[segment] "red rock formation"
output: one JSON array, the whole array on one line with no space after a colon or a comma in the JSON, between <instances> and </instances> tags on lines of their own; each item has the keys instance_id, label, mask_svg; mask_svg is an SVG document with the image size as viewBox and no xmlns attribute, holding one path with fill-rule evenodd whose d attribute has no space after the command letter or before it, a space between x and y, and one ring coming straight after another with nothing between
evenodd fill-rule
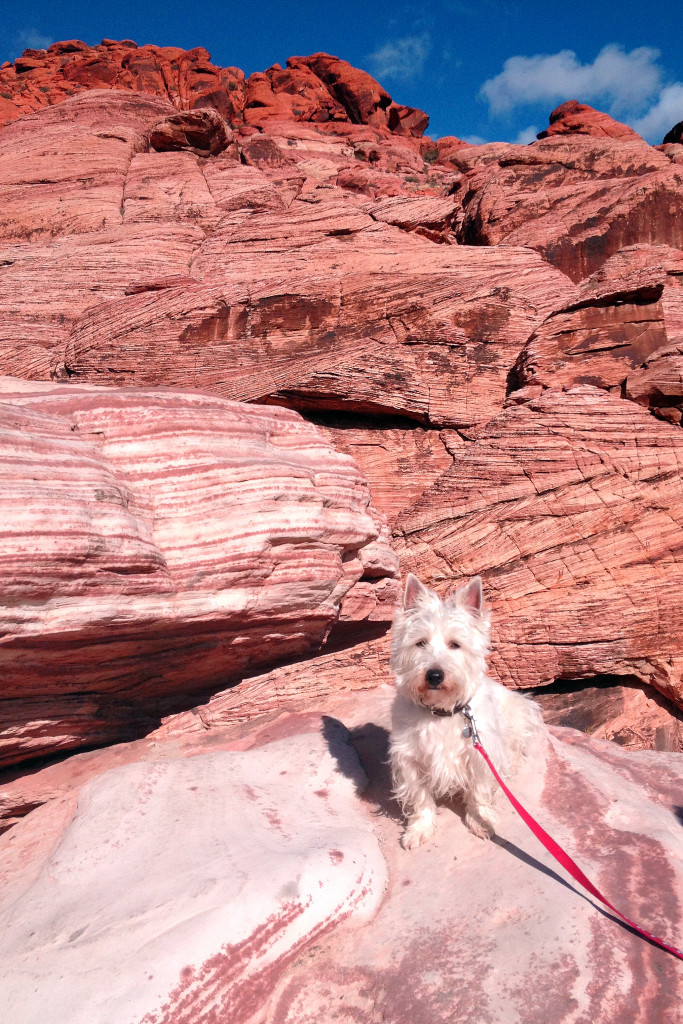
<instances>
[{"instance_id":1,"label":"red rock formation","mask_svg":"<svg viewBox=\"0 0 683 1024\"><path fill-rule=\"evenodd\" d=\"M660 244L683 248L683 169L665 154L636 139L602 139L579 135L560 135L544 139L529 146L504 146L498 144L451 152L448 163L467 173L464 217L459 239L470 245L529 245L577 282L590 275L622 247L638 244Z\"/></svg>"},{"instance_id":2,"label":"red rock formation","mask_svg":"<svg viewBox=\"0 0 683 1024\"><path fill-rule=\"evenodd\" d=\"M552 314L530 338L518 361L516 372L519 385L566 386L577 383L589 383L620 393L649 408L661 418L680 424L683 415L683 253L677 248L637 246L623 250L606 262L596 274L581 285L578 301Z\"/></svg>"},{"instance_id":3,"label":"red rock formation","mask_svg":"<svg viewBox=\"0 0 683 1024\"><path fill-rule=\"evenodd\" d=\"M57 103L84 90L111 89L147 93L168 99L177 110L187 111L206 107L215 109L230 125L261 125L272 119L319 122L336 121L375 125L404 136L422 137L429 121L424 112L393 103L391 97L369 74L325 53L290 58L285 69L276 64L264 73L254 73L246 83L243 72L237 68L221 68L211 64L209 53L201 46L187 52L174 47L140 46L129 40L118 42L106 39L98 46L90 46L78 40L54 43L46 50L27 49L21 58L0 67L0 123L7 123L24 114Z\"/></svg>"},{"instance_id":4,"label":"red rock formation","mask_svg":"<svg viewBox=\"0 0 683 1024\"><path fill-rule=\"evenodd\" d=\"M90 46L77 40L52 44L47 50L28 50L13 65L7 64L0 69L0 117L6 123L21 115L61 101L85 90L100 89L117 89L155 95L169 100L177 110L189 110L199 107L214 107L228 122L241 123L245 99L245 81L243 72L236 68L219 68L211 65L209 52L200 47L187 51L175 47L139 46L129 40L119 42L104 39L99 46Z\"/></svg>"},{"instance_id":5,"label":"red rock formation","mask_svg":"<svg viewBox=\"0 0 683 1024\"><path fill-rule=\"evenodd\" d=\"M683 121L680 121L666 134L663 140L663 144L679 144L683 142Z\"/></svg>"},{"instance_id":6,"label":"red rock formation","mask_svg":"<svg viewBox=\"0 0 683 1024\"><path fill-rule=\"evenodd\" d=\"M586 385L566 390L548 389L539 397L514 406L470 435L473 442L459 451L455 464L396 521L395 532L403 569L421 573L428 583L445 588L453 581L482 572L493 611L493 668L505 684L525 688L547 685L557 680L609 675L635 677L683 707L683 568L678 553L683 547L683 507L679 469L683 458L683 436L678 428L659 421L638 406Z\"/></svg>"},{"instance_id":7,"label":"red rock formation","mask_svg":"<svg viewBox=\"0 0 683 1024\"><path fill-rule=\"evenodd\" d=\"M0 743L0 762L88 743L101 743L140 729L154 707L185 700L187 693L219 689L219 681L238 681L248 668L282 662L319 647L341 612L344 621L391 618L396 591L390 584L398 566L381 519L371 506L368 485L354 461L331 448L318 431L287 410L235 405L203 395L25 385L6 378L2 386L4 466L0 589L4 603L2 660L4 737Z\"/></svg>"},{"instance_id":8,"label":"red rock formation","mask_svg":"<svg viewBox=\"0 0 683 1024\"><path fill-rule=\"evenodd\" d=\"M604 137L628 140L638 140L642 141L641 136L628 126L615 120L608 115L576 100L568 100L552 111L549 117L549 127L537 134L537 138L541 139L559 135L588 135L596 137Z\"/></svg>"},{"instance_id":9,"label":"red rock formation","mask_svg":"<svg viewBox=\"0 0 683 1024\"><path fill-rule=\"evenodd\" d=\"M13 312L0 326L7 347L0 357L2 371L36 379L77 378L96 383L194 386L240 400L270 400L304 409L392 412L434 425L461 426L487 419L503 406L509 369L534 326L575 292L565 277L527 249L465 249L452 243L459 207L454 197L408 193L374 202L335 185L342 169L358 164L355 150L369 142L383 149L375 129L345 125L342 136L299 124L246 138L241 147L248 166L237 165L231 150L201 162L191 139L183 152L155 152L145 140L168 136L168 103L121 93L92 92L8 125L0 139L0 152L9 155L0 196L8 211L3 227L6 267L0 283ZM386 166L450 186L452 173L423 163L411 140L398 139L383 151ZM28 188L52 159L66 126L81 145L51 172L55 187ZM126 119L129 134L101 140L107 110L113 126ZM106 177L93 174L93 152L109 167ZM33 147L29 166L12 155ZM35 284L37 274L46 282L37 298ZM187 125L173 144L186 144Z\"/></svg>"}]
</instances>

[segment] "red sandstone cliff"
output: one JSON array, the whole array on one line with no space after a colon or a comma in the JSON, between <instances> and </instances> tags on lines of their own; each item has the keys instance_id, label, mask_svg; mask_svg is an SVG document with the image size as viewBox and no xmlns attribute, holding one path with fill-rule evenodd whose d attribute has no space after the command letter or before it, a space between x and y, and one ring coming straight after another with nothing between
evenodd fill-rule
<instances>
[{"instance_id":1,"label":"red sandstone cliff","mask_svg":"<svg viewBox=\"0 0 683 1024\"><path fill-rule=\"evenodd\" d=\"M1 71L8 123L0 133L0 306L0 371L67 395L63 385L158 388L191 389L224 399L289 406L317 426L331 445L356 459L368 482L382 555L361 556L341 590L328 573L328 597L305 597L300 625L268 654L248 620L249 597L231 626L218 612L201 612L211 651L223 650L236 623L241 654L231 669L225 655L206 654L192 688L208 696L223 665L226 683L244 682L204 713L214 721L270 708L273 691L294 701L319 688L335 689L340 671L355 686L383 675L396 565L388 553L389 530L403 562L437 587L460 575L483 573L496 623L495 669L511 686L542 686L566 679L619 683L611 709L594 729L617 720L627 742L675 747L680 744L677 712L652 703L652 690L683 706L679 626L677 431L683 401L680 366L680 259L683 183L678 144L654 148L606 116L573 101L554 111L546 137L529 147L424 139L425 115L399 107L371 76L322 53L250 77L211 65L207 53L105 41L97 48L73 41L31 52ZM81 590L112 601L123 578L137 645L110 635L112 669L103 683L94 622L73 610L72 636L88 635L92 661L80 659L78 690L95 700L84 718L57 681L75 652L61 647L48 680L37 638L48 634L40 616L12 614L6 624L11 729L4 759L131 733L152 715L177 706L184 654L177 653L153 684L145 681L159 643L139 612L155 579L179 652L187 645L184 588L162 540L150 535L132 570L118 570L119 548L146 533L157 497L133 498L136 455L125 469L111 440L87 453L87 494L72 474L53 487L92 523L83 535L34 483L24 453L27 426L6 436L34 494L29 504L10 499L17 516L4 558L8 582L16 570L17 537L34 537L35 581L22 557L25 599L41 574L62 620ZM131 509L123 535L100 507L92 519L94 464ZM268 544L241 557L240 584L245 595L261 587ZM6 381L7 408L41 408L53 398ZM41 435L48 466L66 421L55 405ZM47 687L33 707L20 673L30 662ZM96 440L115 430L115 390L103 406ZM243 542L225 533L209 560L233 559ZM82 429L74 412L68 458L83 466ZM281 664L312 648L321 656L291 675ZM624 725L634 685L650 704ZM635 473L629 451L635 443L654 468ZM173 445L160 472L175 495ZM599 608L593 645L585 643L585 616ZM119 642L130 647L126 671L114 669ZM597 488L610 516L587 513ZM534 641L536 622L552 622L554 634ZM543 455L565 430L567 452ZM193 433L208 429L195 401ZM41 539L58 553L46 564ZM62 582L63 560L78 569ZM351 567L347 540L337 556ZM595 438L606 422L613 425L597 447ZM192 533L191 503L182 513ZM320 646L331 630L333 651Z\"/></svg>"},{"instance_id":2,"label":"red sandstone cliff","mask_svg":"<svg viewBox=\"0 0 683 1024\"><path fill-rule=\"evenodd\" d=\"M368 1020L426 1024L595 1020L674 1024L679 1016L677 963L596 911L536 856L519 818L503 809L497 842L481 844L446 810L434 845L409 856L398 847L398 815L386 770L389 709L388 629L402 571L413 570L438 591L480 573L495 622L491 670L510 687L535 687L547 718L618 743L560 728L514 781L515 790L626 912L680 945L683 880L679 858L683 684L683 148L676 128L660 148L576 100L558 107L543 138L529 146L425 139L426 114L397 105L370 75L322 53L250 76L211 65L208 53L104 41L100 47L61 42L0 69L0 385L0 832L0 1017L35 1024L49 1007L54 1024L107 1024L115 1020L184 1024Z\"/></svg>"}]
</instances>

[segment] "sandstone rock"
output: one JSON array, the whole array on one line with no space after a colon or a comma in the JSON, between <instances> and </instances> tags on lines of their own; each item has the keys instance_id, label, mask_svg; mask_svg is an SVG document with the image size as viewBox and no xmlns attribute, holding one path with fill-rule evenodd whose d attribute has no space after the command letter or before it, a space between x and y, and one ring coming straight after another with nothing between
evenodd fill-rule
<instances>
[{"instance_id":1,"label":"sandstone rock","mask_svg":"<svg viewBox=\"0 0 683 1024\"><path fill-rule=\"evenodd\" d=\"M0 965L2 1009L18 1024L41 1020L48 990L54 1024L107 1024L111 1019L209 1021L215 1010L238 1024L362 1019L370 1022L504 1024L571 1023L579 1011L604 1023L677 1024L679 964L596 908L538 844L504 800L495 839L485 844L468 834L455 807L444 807L433 843L409 854L400 849L398 811L390 797L386 759L391 689L384 687L371 694L312 702L307 712L246 726L128 744L71 758L22 781L24 801L45 801L0 839L0 904L6 924ZM683 878L679 857L681 757L650 752L634 754L563 728L554 732L547 750L539 748L513 783L515 793L618 907L639 923L679 945ZM360 798L364 782L356 751L370 782ZM553 981L539 990L539 977Z\"/></svg>"},{"instance_id":2,"label":"sandstone rock","mask_svg":"<svg viewBox=\"0 0 683 1024\"><path fill-rule=\"evenodd\" d=\"M158 123L150 133L149 140L151 148L158 151L190 150L200 156L215 156L228 148L232 142L233 134L224 119L214 110L209 108L175 114Z\"/></svg>"},{"instance_id":3,"label":"sandstone rock","mask_svg":"<svg viewBox=\"0 0 683 1024\"><path fill-rule=\"evenodd\" d=\"M48 380L63 368L64 348L74 322L86 309L110 298L121 297L129 291L146 290L187 283L189 262L204 236L200 227L189 218L181 225L166 224L162 239L154 222L160 208L152 204L151 197L142 203L138 194L137 221L105 230L79 233L54 239L0 243L0 305L2 309L0 320L1 371L26 378ZM155 198L163 201L167 212L178 213L162 190Z\"/></svg>"},{"instance_id":4,"label":"sandstone rock","mask_svg":"<svg viewBox=\"0 0 683 1024\"><path fill-rule=\"evenodd\" d=\"M683 495L680 476L683 440L677 428L660 422L634 404L585 385L563 391L551 389L523 405L512 407L471 435L475 443L464 447L453 466L397 520L394 529L404 570L416 571L429 584L446 587L454 580L481 573L493 612L493 669L506 685L525 688L606 674L633 677L653 686L683 708L683 652L679 630L683 614L683 579L678 553L683 542Z\"/></svg>"},{"instance_id":5,"label":"sandstone rock","mask_svg":"<svg viewBox=\"0 0 683 1024\"><path fill-rule=\"evenodd\" d=\"M126 1018L132 1020L206 1020L214 1010L236 1022L257 1018L284 969L311 943L346 920L355 927L371 919L382 897L387 867L355 793L363 785L363 771L341 738L328 745L321 735L305 735L265 746L256 753L208 753L190 758L128 765L102 774L83 788L67 822L58 822L43 813L43 826L54 846L45 843L29 865L3 860L2 916L8 923L2 942L2 1013L16 1021L37 1021L49 992L51 1018L56 1022L92 1022ZM20 846L23 824L8 837L10 851ZM37 951L47 940L54 947L49 964ZM286 807L295 781L297 806Z\"/></svg>"},{"instance_id":6,"label":"sandstone rock","mask_svg":"<svg viewBox=\"0 0 683 1024\"><path fill-rule=\"evenodd\" d=\"M27 166L16 161L17 187L7 190L5 267L0 286L6 312L0 327L6 346L0 359L1 370L40 380L77 374L94 382L186 384L210 388L231 397L274 401L300 407L394 412L437 425L462 425L487 418L501 408L509 370L530 332L551 311L574 294L566 279L527 250L433 252L433 242L453 243L460 216L459 200L448 195L454 175L424 163L416 139L391 137L385 127L290 124L274 126L268 135L240 136L245 167L226 152L204 159L189 151L148 151L148 138L166 104L123 93L98 92L74 99L5 128L9 154L19 152L25 132L40 154L52 132L56 148L69 118L83 129L83 155L72 154L61 178L36 196ZM370 201L335 184L350 164L359 167L354 151L364 145L380 147L383 167L416 171L432 193L402 190L402 199ZM118 168L109 185L92 174L91 142ZM392 172L379 170L368 179L376 182ZM62 201L73 186L70 205ZM271 338L279 351L274 361Z\"/></svg>"},{"instance_id":7,"label":"sandstone rock","mask_svg":"<svg viewBox=\"0 0 683 1024\"><path fill-rule=\"evenodd\" d=\"M306 66L288 66L285 70L277 65L265 72L252 74L247 82L244 117L247 124L263 124L271 118L295 121L325 122L330 120L347 122L348 114L344 107L330 92L321 79Z\"/></svg>"},{"instance_id":8,"label":"sandstone rock","mask_svg":"<svg viewBox=\"0 0 683 1024\"><path fill-rule=\"evenodd\" d=\"M96 91L32 115L5 128L0 134L0 240L36 240L116 227L121 224L121 197L132 157L147 148L146 133L159 119L173 111L167 101L149 96L132 96L124 94L106 94Z\"/></svg>"},{"instance_id":9,"label":"sandstone rock","mask_svg":"<svg viewBox=\"0 0 683 1024\"><path fill-rule=\"evenodd\" d=\"M386 517L391 528L402 511L409 506L453 464L453 447L464 444L455 432L425 429L409 421L393 421L385 419L379 424L371 418L351 418L348 413L338 414L321 414L309 413L307 418L315 423L336 448L352 456L361 467L369 482L374 504Z\"/></svg>"},{"instance_id":10,"label":"sandstone rock","mask_svg":"<svg viewBox=\"0 0 683 1024\"><path fill-rule=\"evenodd\" d=\"M475 147L475 155L470 158L468 150L451 155L461 169L471 164L460 240L470 245L529 245L576 281L586 278L621 248L636 244L660 244L683 248L683 179L681 169L663 153L638 140L592 138L581 135L560 135L544 139L529 146L501 148ZM476 154L477 149L487 150L487 154Z\"/></svg>"},{"instance_id":11,"label":"sandstone rock","mask_svg":"<svg viewBox=\"0 0 683 1024\"><path fill-rule=\"evenodd\" d=\"M677 144L683 142L683 121L680 121L666 134L663 140L663 144Z\"/></svg>"},{"instance_id":12,"label":"sandstone rock","mask_svg":"<svg viewBox=\"0 0 683 1024\"><path fill-rule=\"evenodd\" d=\"M167 224L174 222L198 225L208 232L220 221L220 212L196 155L187 152L138 153L130 163L123 193L123 220L124 224L157 221Z\"/></svg>"},{"instance_id":13,"label":"sandstone rock","mask_svg":"<svg viewBox=\"0 0 683 1024\"><path fill-rule=\"evenodd\" d=\"M239 686L213 694L208 703L198 705L188 711L168 716L156 730L149 732L149 741L162 742L173 739L185 742L198 735L219 737L222 731L238 723L249 722L256 726L276 714L306 713L316 702L330 694L339 695L354 691L360 708L370 692L391 679L389 636L385 634L290 665L283 666L243 680ZM388 609L391 615L396 596L395 590L391 599L392 608ZM357 623L353 633L359 634Z\"/></svg>"},{"instance_id":14,"label":"sandstone rock","mask_svg":"<svg viewBox=\"0 0 683 1024\"><path fill-rule=\"evenodd\" d=\"M306 57L290 57L287 62L288 68L309 68L328 88L330 93L343 107L352 123L363 124L388 125L389 120L388 109L391 105L392 99L376 80L366 72L355 68L347 62L325 53L319 53Z\"/></svg>"},{"instance_id":15,"label":"sandstone rock","mask_svg":"<svg viewBox=\"0 0 683 1024\"><path fill-rule=\"evenodd\" d=\"M108 89L147 93L167 99L181 112L213 107L232 127L243 123L260 126L274 119L317 122L338 121L383 126L401 136L421 137L430 121L424 112L396 103L369 74L325 53L290 58L285 69L278 65L250 76L248 82L239 68L221 68L211 64L209 53L202 47L187 51L174 47L138 46L132 41L103 40L98 47L75 40L52 44L47 51L26 50L22 57L0 69L0 117L6 124L22 115L56 103L85 90Z\"/></svg>"},{"instance_id":16,"label":"sandstone rock","mask_svg":"<svg viewBox=\"0 0 683 1024\"><path fill-rule=\"evenodd\" d=\"M631 750L650 749L683 753L683 713L674 708L654 689L623 677L604 677L595 681L598 685L581 682L560 684L548 690L532 692L534 697L541 707L545 721L550 724L578 729L596 738L612 740Z\"/></svg>"},{"instance_id":17,"label":"sandstone rock","mask_svg":"<svg viewBox=\"0 0 683 1024\"><path fill-rule=\"evenodd\" d=\"M341 1023L355 1017L377 1024L384 1019L398 1024L495 1021L504 1024L542 1024L548 1020L569 1024L580 1010L609 1024L617 1024L624 1014L646 1023L654 1017L672 1024L677 1020L678 963L671 956L651 948L581 897L509 807L504 807L497 839L484 845L464 834L459 818L445 810L440 817L434 844L409 857L389 838L382 848L389 865L390 892L373 922L354 933L338 933L324 940L311 958L292 967L280 981L263 1020L293 1024L305 1016ZM532 773L515 779L515 792L619 906L675 940L680 936L681 874L677 846L680 826L673 812L681 760L668 755L620 755L614 746L584 739L570 730L560 730L552 743L544 782ZM358 731L363 754L370 745L370 727ZM548 986L538 987L539 978L548 978Z\"/></svg>"},{"instance_id":18,"label":"sandstone rock","mask_svg":"<svg viewBox=\"0 0 683 1024\"><path fill-rule=\"evenodd\" d=\"M2 626L3 722L0 759L4 762L139 732L160 709L186 700L189 692L210 692L263 666L280 663L320 647L350 590L361 581L362 594L344 611L344 619L390 619L396 591L381 585L396 576L397 565L379 514L371 507L368 485L352 458L334 451L316 429L288 410L238 406L201 395L29 385L5 379L2 386L6 463L0 580L5 612Z\"/></svg>"},{"instance_id":19,"label":"sandstone rock","mask_svg":"<svg viewBox=\"0 0 683 1024\"><path fill-rule=\"evenodd\" d=\"M27 58L0 70L0 90L5 96L0 113L6 123L35 110L58 103L78 93L101 88L151 94L165 98L181 111L213 106L229 123L241 123L245 99L245 79L241 69L216 67L210 63L210 54L202 48L186 51L176 47L138 46L132 41L102 40L101 45L92 47L75 40L52 44L39 61L31 60L31 67L21 71Z\"/></svg>"},{"instance_id":20,"label":"sandstone rock","mask_svg":"<svg viewBox=\"0 0 683 1024\"><path fill-rule=\"evenodd\" d=\"M607 261L599 271L582 285L577 302L551 315L532 335L518 361L516 372L520 385L567 386L576 383L588 383L616 391L649 408L660 417L680 423L683 406L683 252L662 246L653 247L637 246L623 250Z\"/></svg>"},{"instance_id":21,"label":"sandstone rock","mask_svg":"<svg viewBox=\"0 0 683 1024\"><path fill-rule=\"evenodd\" d=\"M429 197L391 197L379 202L370 213L375 220L395 225L404 229L413 231L433 241L451 243L456 242L453 228L460 209L460 202L452 197L435 198Z\"/></svg>"},{"instance_id":22,"label":"sandstone rock","mask_svg":"<svg viewBox=\"0 0 683 1024\"><path fill-rule=\"evenodd\" d=\"M434 426L461 426L484 421L501 408L509 370L526 337L557 297L570 292L566 280L526 249L470 251L457 246L440 246L395 228L381 227L359 209L295 201L283 214L252 215L238 227L214 232L193 264L193 273L205 279L200 283L103 303L75 322L65 353L66 373L85 381L141 385L197 386L239 400L280 402L303 410L346 409L352 412L397 413ZM309 266L316 266L316 277L311 282Z\"/></svg>"},{"instance_id":23,"label":"sandstone rock","mask_svg":"<svg viewBox=\"0 0 683 1024\"><path fill-rule=\"evenodd\" d=\"M608 115L576 100L568 100L552 111L549 117L549 127L537 134L537 138L541 139L559 135L575 134L631 140L642 141L641 136L628 126L615 120Z\"/></svg>"}]
</instances>

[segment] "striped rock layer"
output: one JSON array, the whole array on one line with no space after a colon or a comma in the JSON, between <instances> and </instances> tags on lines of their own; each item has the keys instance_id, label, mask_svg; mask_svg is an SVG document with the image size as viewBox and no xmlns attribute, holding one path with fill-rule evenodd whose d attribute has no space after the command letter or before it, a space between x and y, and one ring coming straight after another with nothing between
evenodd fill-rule
<instances>
[{"instance_id":1,"label":"striped rock layer","mask_svg":"<svg viewBox=\"0 0 683 1024\"><path fill-rule=\"evenodd\" d=\"M390 618L395 594L396 557L390 549L383 517L372 508L368 483L352 458L334 450L318 431L290 410L240 405L200 394L25 385L4 379L0 393L2 498L0 659L3 682L1 760L110 740L140 730L159 709L188 702L192 694L214 692L254 669L299 657L320 646L341 614L348 622Z\"/></svg>"}]
</instances>

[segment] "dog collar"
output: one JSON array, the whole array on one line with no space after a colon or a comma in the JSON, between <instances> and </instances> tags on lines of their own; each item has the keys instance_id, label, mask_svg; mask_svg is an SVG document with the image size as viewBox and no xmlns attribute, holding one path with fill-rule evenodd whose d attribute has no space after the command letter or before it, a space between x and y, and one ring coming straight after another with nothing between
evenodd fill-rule
<instances>
[{"instance_id":1,"label":"dog collar","mask_svg":"<svg viewBox=\"0 0 683 1024\"><path fill-rule=\"evenodd\" d=\"M451 717L462 712L465 705L457 706L450 710L442 708L433 708L423 704L423 705L432 715L440 717Z\"/></svg>"}]
</instances>

